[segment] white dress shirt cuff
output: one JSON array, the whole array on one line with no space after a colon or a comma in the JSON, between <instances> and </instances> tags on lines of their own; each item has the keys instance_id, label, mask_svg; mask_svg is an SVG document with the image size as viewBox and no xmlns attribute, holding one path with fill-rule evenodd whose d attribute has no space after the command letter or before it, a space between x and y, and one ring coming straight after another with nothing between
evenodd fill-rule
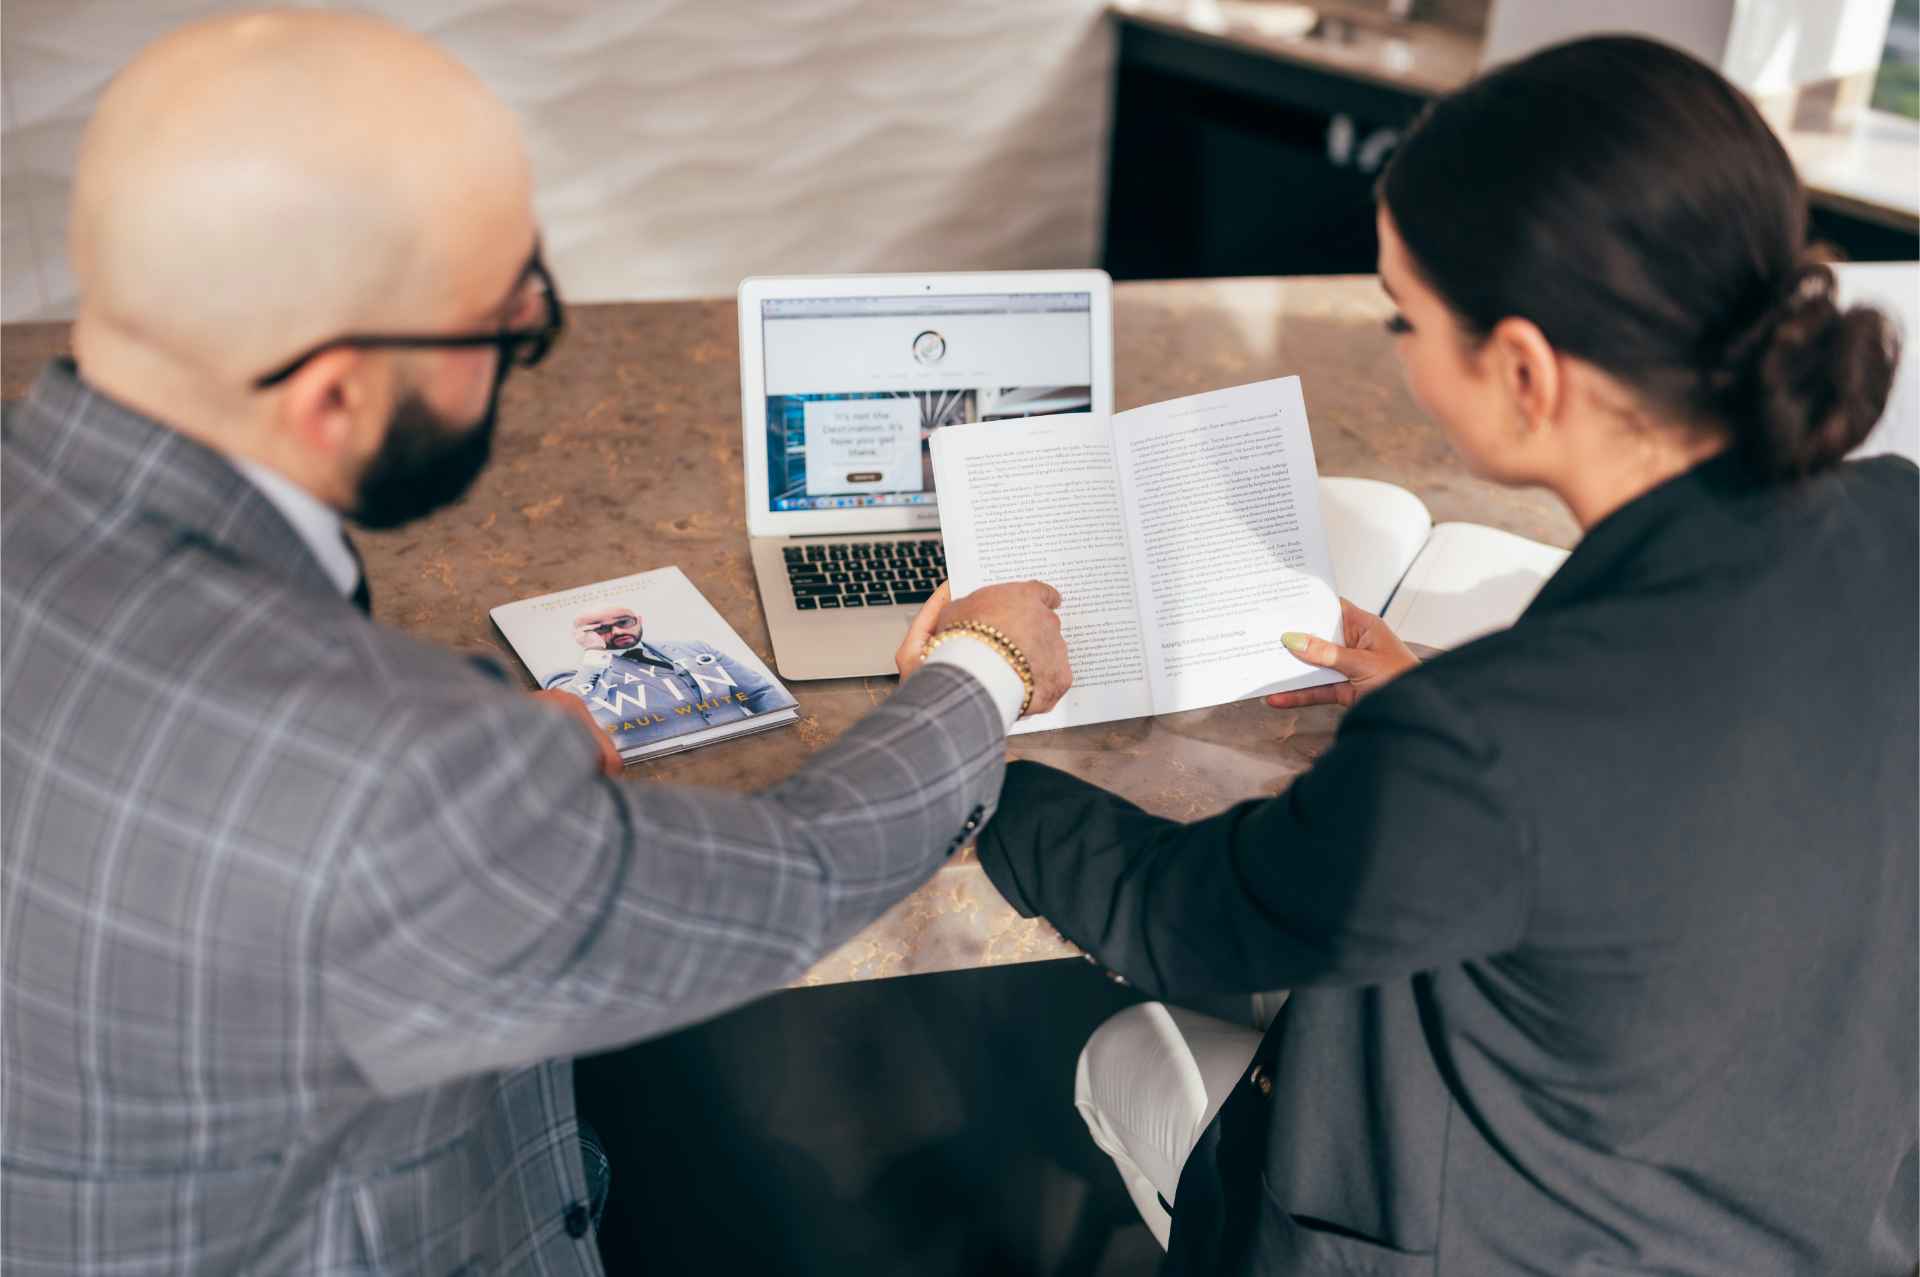
<instances>
[{"instance_id":1,"label":"white dress shirt cuff","mask_svg":"<svg viewBox=\"0 0 1920 1277\"><path fill-rule=\"evenodd\" d=\"M927 663L952 665L974 676L988 691L1000 712L1004 725L1010 728L1017 718L1025 695L1024 684L1005 657L987 641L961 632L943 640L927 659Z\"/></svg>"}]
</instances>

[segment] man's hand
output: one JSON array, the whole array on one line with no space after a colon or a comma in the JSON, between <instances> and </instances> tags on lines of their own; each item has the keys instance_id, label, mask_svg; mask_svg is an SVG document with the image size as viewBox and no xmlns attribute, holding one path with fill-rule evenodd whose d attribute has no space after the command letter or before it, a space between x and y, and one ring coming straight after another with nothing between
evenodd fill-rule
<instances>
[{"instance_id":1,"label":"man's hand","mask_svg":"<svg viewBox=\"0 0 1920 1277\"><path fill-rule=\"evenodd\" d=\"M561 689L531 692L534 697L555 707L562 712L584 724L593 734L599 746L601 768L606 775L617 777L623 774L624 764L613 738L594 718L589 708L578 696Z\"/></svg>"},{"instance_id":2,"label":"man's hand","mask_svg":"<svg viewBox=\"0 0 1920 1277\"><path fill-rule=\"evenodd\" d=\"M1058 591L1038 580L987 586L958 601L951 601L949 585L943 583L917 614L895 658L903 679L921 667L924 644L934 632L965 621L975 621L994 626L1026 656L1035 687L1028 714L1038 714L1052 708L1072 685L1072 675L1057 612L1061 599Z\"/></svg>"},{"instance_id":3,"label":"man's hand","mask_svg":"<svg viewBox=\"0 0 1920 1277\"><path fill-rule=\"evenodd\" d=\"M935 624L951 599L950 582L942 582L916 614L895 656L896 666L903 680L917 670L924 663L923 650L926 642L934 631Z\"/></svg>"},{"instance_id":4,"label":"man's hand","mask_svg":"<svg viewBox=\"0 0 1920 1277\"><path fill-rule=\"evenodd\" d=\"M1350 706L1361 696L1380 687L1420 662L1379 616L1365 612L1344 598L1340 599L1346 647L1293 631L1281 637L1295 657L1309 664L1330 668L1347 675L1349 681L1266 696L1266 703L1273 708L1297 708L1328 703Z\"/></svg>"}]
</instances>

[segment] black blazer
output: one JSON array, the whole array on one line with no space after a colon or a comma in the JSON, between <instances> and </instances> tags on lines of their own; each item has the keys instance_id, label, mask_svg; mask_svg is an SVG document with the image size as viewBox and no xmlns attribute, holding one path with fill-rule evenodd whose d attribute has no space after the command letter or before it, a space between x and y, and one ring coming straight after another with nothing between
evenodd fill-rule
<instances>
[{"instance_id":1,"label":"black blazer","mask_svg":"<svg viewBox=\"0 0 1920 1277\"><path fill-rule=\"evenodd\" d=\"M1093 956L1157 998L1287 987L1296 990L1182 1173L1166 1272L1202 1274L1826 1274L1911 1273L1915 1261L1917 984L1917 509L1914 465L1883 457L1792 485L1751 487L1721 458L1648 492L1595 526L1514 627L1433 659L1355 706L1328 752L1284 794L1180 826L1042 765L1015 763L979 853L996 886L1024 913L1042 913Z\"/></svg>"}]
</instances>

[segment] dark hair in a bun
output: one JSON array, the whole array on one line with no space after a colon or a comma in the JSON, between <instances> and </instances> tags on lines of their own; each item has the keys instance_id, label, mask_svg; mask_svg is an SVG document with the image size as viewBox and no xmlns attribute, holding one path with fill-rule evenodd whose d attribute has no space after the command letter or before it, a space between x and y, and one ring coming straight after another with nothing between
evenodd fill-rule
<instances>
[{"instance_id":1,"label":"dark hair in a bun","mask_svg":"<svg viewBox=\"0 0 1920 1277\"><path fill-rule=\"evenodd\" d=\"M1602 368L1681 421L1725 431L1755 477L1782 478L1808 474L1839 461L1867 434L1885 406L1901 344L1889 320L1871 308L1837 306L1832 271L1807 247L1807 200L1789 157L1750 101L1715 70L1673 47L1637 37L1605 36L1564 43L1502 67L1428 106L1382 176L1378 191L1417 269L1471 332L1483 335L1509 315L1531 319L1556 348Z\"/></svg>"},{"instance_id":2,"label":"dark hair in a bun","mask_svg":"<svg viewBox=\"0 0 1920 1277\"><path fill-rule=\"evenodd\" d=\"M1780 476L1812 473L1839 460L1862 441L1882 412L1893 380L1900 344L1891 324L1876 310L1858 306L1842 310L1834 299L1834 274L1824 262L1808 261L1795 270L1781 298L1732 341L1708 381L1717 419L1740 424L1733 436L1754 471Z\"/></svg>"}]
</instances>

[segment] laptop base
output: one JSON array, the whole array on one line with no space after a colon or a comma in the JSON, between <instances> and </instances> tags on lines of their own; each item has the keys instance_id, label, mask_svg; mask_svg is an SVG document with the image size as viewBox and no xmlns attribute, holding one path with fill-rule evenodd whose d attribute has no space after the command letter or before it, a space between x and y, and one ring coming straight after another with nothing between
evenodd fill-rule
<instances>
[{"instance_id":1,"label":"laptop base","mask_svg":"<svg viewBox=\"0 0 1920 1277\"><path fill-rule=\"evenodd\" d=\"M938 536L880 533L818 538L750 537L750 550L778 673L786 681L896 675L895 654L932 583L919 563L932 561L907 554L906 561L914 564L912 580L900 580L905 568L865 569L868 580L810 584L813 575L852 577L856 569L803 574L809 584L795 586L789 570L788 550L816 545L859 546L870 549L883 544L898 553L901 546L940 542ZM849 593L861 596L859 606L845 606ZM874 581L878 571L887 571L893 580ZM835 599L834 606L821 606L827 596ZM802 607L801 600L813 600L814 607ZM833 562L853 563L852 557Z\"/></svg>"}]
</instances>

